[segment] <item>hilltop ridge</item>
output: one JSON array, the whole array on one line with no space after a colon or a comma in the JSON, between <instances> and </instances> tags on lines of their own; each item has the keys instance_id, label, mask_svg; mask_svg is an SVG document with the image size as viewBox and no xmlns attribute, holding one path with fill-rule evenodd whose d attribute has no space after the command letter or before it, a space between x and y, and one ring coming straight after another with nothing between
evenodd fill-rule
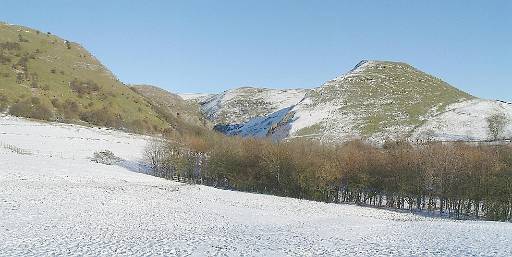
<instances>
[{"instance_id":1,"label":"hilltop ridge","mask_svg":"<svg viewBox=\"0 0 512 257\"><path fill-rule=\"evenodd\" d=\"M331 143L340 143L355 139L361 139L380 144L387 140L490 140L494 138L512 138L512 111L511 106L494 101L479 99L450 85L442 80L419 70L404 62L363 60L347 72L313 89L296 89L291 92L301 92L292 96L289 91L249 88L232 89L210 97L201 103L203 113L225 134L255 137L270 137L276 140L299 138L311 139ZM264 101L257 102L259 92L270 93L275 98L294 99L276 106ZM491 120L498 120L500 133L490 131L497 125ZM240 108L254 111L250 115L241 115ZM474 113L465 116L461 108ZM456 123L461 122L456 126L450 126L451 122ZM267 110L261 113L254 110Z\"/></svg>"},{"instance_id":2,"label":"hilltop ridge","mask_svg":"<svg viewBox=\"0 0 512 257\"><path fill-rule=\"evenodd\" d=\"M311 89L276 89L249 87L230 89L218 94L174 94L154 86L144 85L127 86L81 45L58 37L50 33L0 22L0 112L7 112L13 115L44 120L87 124L121 129L141 133L158 133L200 131L213 128L228 135L251 137L267 137L276 140L309 139L329 143L343 143L357 138L381 144L387 140L441 140L484 141L512 139L512 105L505 102L480 99L458 89L439 79L403 62L368 60L361 61L347 72Z\"/></svg>"},{"instance_id":3,"label":"hilltop ridge","mask_svg":"<svg viewBox=\"0 0 512 257\"><path fill-rule=\"evenodd\" d=\"M49 32L45 32L21 26L4 23L0 23L0 112L7 111L12 115L44 120L88 124L122 129L142 133L159 133L175 128L178 124L169 123L168 114L155 109L155 105L120 81L117 77L89 52L79 44L56 36Z\"/></svg>"}]
</instances>

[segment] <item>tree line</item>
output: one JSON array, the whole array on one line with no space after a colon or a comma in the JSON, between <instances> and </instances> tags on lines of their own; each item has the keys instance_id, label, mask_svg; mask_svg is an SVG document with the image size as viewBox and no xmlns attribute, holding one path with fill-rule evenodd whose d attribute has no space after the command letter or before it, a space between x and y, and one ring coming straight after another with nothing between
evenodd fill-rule
<instances>
[{"instance_id":1,"label":"tree line","mask_svg":"<svg viewBox=\"0 0 512 257\"><path fill-rule=\"evenodd\" d=\"M338 146L330 146L311 141L297 140L286 142L272 142L267 140L227 137L213 133L201 134L165 141L152 143L146 150L146 156L153 169L155 175L168 178L175 176L186 177L198 183L222 188L335 203L349 203L395 209L417 211L461 219L480 219L506 221L512 221L512 147L508 145L499 145L456 143L429 143L418 145L412 145L406 142L388 142L378 147L367 144L361 141L352 141Z\"/></svg>"}]
</instances>

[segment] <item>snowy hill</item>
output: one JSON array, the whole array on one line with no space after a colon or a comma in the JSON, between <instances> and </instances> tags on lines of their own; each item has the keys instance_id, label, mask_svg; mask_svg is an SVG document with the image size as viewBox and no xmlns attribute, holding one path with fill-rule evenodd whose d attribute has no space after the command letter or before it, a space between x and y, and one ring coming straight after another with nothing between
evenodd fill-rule
<instances>
[{"instance_id":1,"label":"snowy hill","mask_svg":"<svg viewBox=\"0 0 512 257\"><path fill-rule=\"evenodd\" d=\"M265 116L282 109L287 108L298 103L304 96L307 90L301 89L296 89L282 90L261 88L243 87L226 91L220 94L214 95L204 99L200 102L202 111L207 118L217 125L226 125L225 132L229 133L230 130L235 129L240 125L246 123L252 118Z\"/></svg>"},{"instance_id":2,"label":"snowy hill","mask_svg":"<svg viewBox=\"0 0 512 257\"><path fill-rule=\"evenodd\" d=\"M467 141L480 141L503 140L508 140L512 139L512 105L502 102L476 99L454 104L447 107L446 111L434 117L419 128L415 130L412 138L420 140L452 141L456 140Z\"/></svg>"},{"instance_id":3,"label":"snowy hill","mask_svg":"<svg viewBox=\"0 0 512 257\"><path fill-rule=\"evenodd\" d=\"M337 142L355 138L371 138L377 140L388 138L396 139L406 137L417 126L429 119L437 113L442 112L444 107L452 103L458 102L472 97L450 86L442 81L403 63L372 61L363 61L352 70L346 74L328 82L308 94L307 98L292 110L291 125L288 132L289 136L313 138L329 142Z\"/></svg>"},{"instance_id":4,"label":"snowy hill","mask_svg":"<svg viewBox=\"0 0 512 257\"><path fill-rule=\"evenodd\" d=\"M179 93L181 94L177 94L184 100L190 100L198 102L202 102L206 99L214 95L215 94L201 93Z\"/></svg>"},{"instance_id":5,"label":"snowy hill","mask_svg":"<svg viewBox=\"0 0 512 257\"><path fill-rule=\"evenodd\" d=\"M445 220L358 206L320 203L295 199L222 190L203 186L182 184L143 174L146 170L141 160L144 147L151 138L110 130L52 123L43 123L2 116L0 120L0 232L0 256L53 256L60 255L113 256L354 256L396 255L407 256L512 256L512 223ZM123 160L117 165L107 165L90 162L93 152L108 149Z\"/></svg>"},{"instance_id":6,"label":"snowy hill","mask_svg":"<svg viewBox=\"0 0 512 257\"><path fill-rule=\"evenodd\" d=\"M404 63L384 61L362 61L347 73L327 82L322 86L309 90L295 90L292 96L277 90L258 89L254 88L238 89L213 96L202 104L203 113L216 124L223 124L225 134L259 137L271 137L275 139L305 138L336 143L358 138L377 143L381 143L388 139L429 140L473 140L482 141L494 139L512 138L512 106L502 102L478 99L449 85L445 82ZM496 124L492 119L498 119L500 132L490 132ZM264 102L260 99L273 99L284 96L287 101L268 100ZM264 108L271 105L275 108ZM272 105L267 102L279 103ZM260 96L257 91L265 95Z\"/></svg>"}]
</instances>

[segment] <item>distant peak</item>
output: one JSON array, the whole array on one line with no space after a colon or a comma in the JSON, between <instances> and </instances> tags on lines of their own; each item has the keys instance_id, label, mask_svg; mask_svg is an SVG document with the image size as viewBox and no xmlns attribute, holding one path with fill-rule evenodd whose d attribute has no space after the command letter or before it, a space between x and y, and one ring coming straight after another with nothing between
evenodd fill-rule
<instances>
[{"instance_id":1,"label":"distant peak","mask_svg":"<svg viewBox=\"0 0 512 257\"><path fill-rule=\"evenodd\" d=\"M242 87L233 88L226 90L222 93L244 93L251 92L261 90L264 88L260 88L252 86L240 86Z\"/></svg>"}]
</instances>

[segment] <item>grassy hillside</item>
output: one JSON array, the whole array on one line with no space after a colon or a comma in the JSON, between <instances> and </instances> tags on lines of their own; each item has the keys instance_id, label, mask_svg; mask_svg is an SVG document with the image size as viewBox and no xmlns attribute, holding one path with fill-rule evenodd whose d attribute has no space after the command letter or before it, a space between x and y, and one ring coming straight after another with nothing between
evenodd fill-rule
<instances>
[{"instance_id":1,"label":"grassy hillside","mask_svg":"<svg viewBox=\"0 0 512 257\"><path fill-rule=\"evenodd\" d=\"M380 137L390 135L407 136L415 127L419 126L432 117L444 111L447 105L460 101L474 98L474 97L453 87L441 80L416 69L406 63L383 61L363 61L348 73L324 84L323 86L309 92L307 96L309 99L306 105L297 107L297 111L311 112L319 108L329 109L329 115L322 121L303 128L295 134L301 136L312 136L333 134L328 137L337 137L339 125L344 124L357 134L363 137L370 137L375 136Z\"/></svg>"},{"instance_id":2,"label":"grassy hillside","mask_svg":"<svg viewBox=\"0 0 512 257\"><path fill-rule=\"evenodd\" d=\"M143 96L152 106L154 110L170 124L176 128L187 126L195 126L201 128L210 128L212 127L211 123L204 118L200 110L200 107L198 103L193 101L185 101L180 96L167 91L158 87L147 85L131 85L130 88L137 93Z\"/></svg>"},{"instance_id":3,"label":"grassy hillside","mask_svg":"<svg viewBox=\"0 0 512 257\"><path fill-rule=\"evenodd\" d=\"M9 109L10 114L38 119L71 122L86 122L96 125L127 129L139 132L158 132L169 126L142 96L138 95L122 83L92 55L80 45L55 36L50 33L39 31L24 27L0 23L0 107L2 111Z\"/></svg>"}]
</instances>

